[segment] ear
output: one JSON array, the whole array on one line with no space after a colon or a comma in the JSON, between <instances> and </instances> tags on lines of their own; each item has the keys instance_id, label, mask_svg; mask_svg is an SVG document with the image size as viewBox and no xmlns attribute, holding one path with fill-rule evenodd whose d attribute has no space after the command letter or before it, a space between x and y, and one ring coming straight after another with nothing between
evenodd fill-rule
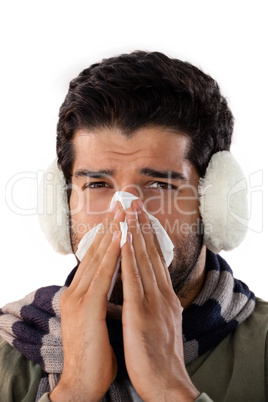
<instances>
[{"instance_id":1,"label":"ear","mask_svg":"<svg viewBox=\"0 0 268 402\"><path fill-rule=\"evenodd\" d=\"M41 228L45 234L46 237L56 251L63 254L69 254L73 252L71 247L69 223L69 208L67 200L67 187L63 173L59 169L55 160L43 175L38 191L38 215Z\"/></svg>"},{"instance_id":2,"label":"ear","mask_svg":"<svg viewBox=\"0 0 268 402\"><path fill-rule=\"evenodd\" d=\"M241 243L247 233L248 215L247 184L242 171L238 163L229 151L221 151L213 155L209 163L204 177L199 180L200 211L204 227L204 242L211 251L217 253L223 250L230 250L235 248Z\"/></svg>"}]
</instances>

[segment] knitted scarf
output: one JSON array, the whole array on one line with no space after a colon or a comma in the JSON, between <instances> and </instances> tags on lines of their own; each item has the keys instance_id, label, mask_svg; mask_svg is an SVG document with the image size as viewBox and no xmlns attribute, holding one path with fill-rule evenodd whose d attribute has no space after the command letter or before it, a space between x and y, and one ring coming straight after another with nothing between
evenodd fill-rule
<instances>
[{"instance_id":1,"label":"knitted scarf","mask_svg":"<svg viewBox=\"0 0 268 402\"><path fill-rule=\"evenodd\" d=\"M189 363L209 350L217 346L230 332L235 330L238 326L250 316L254 309L255 303L255 296L244 283L234 278L232 271L226 262L220 256L208 251L206 265L206 278L204 286L201 292L194 302L183 312L183 337L185 364ZM41 366L43 373L39 386L36 401L46 392L51 391L56 385L61 375L63 364L63 352L61 336L60 297L71 281L76 271L76 267L68 277L64 287L50 286L38 289L21 300L7 305L0 310L0 336L24 355L28 359ZM118 365L118 374L103 401L130 401L127 391L124 387L124 379L128 378L124 361L123 346L122 325L120 321L106 319L111 343L117 357Z\"/></svg>"}]
</instances>

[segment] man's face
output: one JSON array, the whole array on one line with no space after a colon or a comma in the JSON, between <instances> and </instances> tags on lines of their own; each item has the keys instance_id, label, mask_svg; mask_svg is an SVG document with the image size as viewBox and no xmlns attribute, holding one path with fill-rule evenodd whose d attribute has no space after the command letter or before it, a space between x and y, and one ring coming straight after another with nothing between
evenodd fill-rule
<instances>
[{"instance_id":1,"label":"man's face","mask_svg":"<svg viewBox=\"0 0 268 402\"><path fill-rule=\"evenodd\" d=\"M107 129L92 131L81 130L76 133L74 140L75 159L73 168L72 189L70 200L72 242L75 253L78 245L84 234L110 214L110 203L115 191L124 191L129 192L142 199L146 210L158 219L170 237L174 245L174 260L169 268L174 289L176 293L180 292L191 275L197 262L202 246L202 237L199 233L199 203L197 190L199 177L195 168L186 158L190 143L189 137L161 128L142 128L129 138L121 134L119 129ZM114 301L120 303L122 297L119 283L116 296Z\"/></svg>"}]
</instances>

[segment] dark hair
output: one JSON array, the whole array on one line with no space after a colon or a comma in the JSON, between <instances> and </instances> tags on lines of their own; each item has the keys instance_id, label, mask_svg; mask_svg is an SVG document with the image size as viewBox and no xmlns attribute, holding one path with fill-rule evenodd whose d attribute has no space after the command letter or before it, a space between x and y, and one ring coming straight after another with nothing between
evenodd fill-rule
<instances>
[{"instance_id":1,"label":"dark hair","mask_svg":"<svg viewBox=\"0 0 268 402\"><path fill-rule=\"evenodd\" d=\"M71 81L68 93L60 109L57 131L57 147L58 163L68 183L71 179L74 155L72 142L75 132L80 129L90 129L119 127L126 136L134 134L136 130L145 127L158 126L178 130L186 134L191 140L191 146L187 157L196 168L199 174L203 176L209 161L213 153L223 150L229 150L233 128L233 117L226 100L221 94L217 82L192 64L176 59L172 59L159 52L136 51L132 53L106 59L99 63L94 64L80 73L78 77Z\"/></svg>"}]
</instances>

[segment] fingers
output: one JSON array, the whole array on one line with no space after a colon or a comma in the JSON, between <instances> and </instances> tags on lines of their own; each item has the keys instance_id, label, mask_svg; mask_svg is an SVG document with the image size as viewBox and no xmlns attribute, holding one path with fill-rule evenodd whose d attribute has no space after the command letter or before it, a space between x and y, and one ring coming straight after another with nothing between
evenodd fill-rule
<instances>
[{"instance_id":1,"label":"fingers","mask_svg":"<svg viewBox=\"0 0 268 402\"><path fill-rule=\"evenodd\" d=\"M142 301L144 297L144 286L142 280L140 271L137 265L133 246L132 245L132 236L129 231L127 241L123 246L121 250L121 266L122 272L123 290L123 294L124 304L128 302L128 301L138 303Z\"/></svg>"},{"instance_id":2,"label":"fingers","mask_svg":"<svg viewBox=\"0 0 268 402\"><path fill-rule=\"evenodd\" d=\"M76 274L72 283L70 287L75 293L76 291L78 297L81 297L88 289L93 279L97 272L106 253L111 254L111 248L114 252L114 246L115 248L118 241L118 238L114 245L112 240L114 232L120 231L120 222L124 221L125 215L124 211L122 207L118 207L114 214L114 219L110 222L106 219L103 223L98 232L93 242L79 266ZM112 267L113 270L116 267Z\"/></svg>"},{"instance_id":3,"label":"fingers","mask_svg":"<svg viewBox=\"0 0 268 402\"><path fill-rule=\"evenodd\" d=\"M86 288L83 283L83 292L86 290L85 296L93 296L88 298L90 301L91 309L98 318L102 312L106 316L107 295L109 291L111 284L116 265L121 251L120 247L121 233L120 231L115 231L113 235L110 245L105 253L103 258L98 267L97 271L91 281L89 286ZM104 316L100 318L106 318Z\"/></svg>"},{"instance_id":4,"label":"fingers","mask_svg":"<svg viewBox=\"0 0 268 402\"><path fill-rule=\"evenodd\" d=\"M128 223L129 231L131 232L133 241L133 246L132 251L130 245L124 246L122 250L122 269L124 285L128 287L128 280L131 284L129 290L141 295L143 293L149 295L154 289L156 287L162 291L171 286L171 282L169 272L167 268L155 234L147 214L140 208L136 202L133 202L132 207L126 211L126 219ZM136 279L136 287L134 285ZM140 287L144 288L141 291Z\"/></svg>"},{"instance_id":5,"label":"fingers","mask_svg":"<svg viewBox=\"0 0 268 402\"><path fill-rule=\"evenodd\" d=\"M109 227L110 222L109 222L108 218L105 218L100 225L100 226L96 233L94 241L88 249L83 259L80 261L79 266L77 270L71 285L71 287L75 287L81 279L81 277L88 266L88 264L99 246L104 234L105 234Z\"/></svg>"},{"instance_id":6,"label":"fingers","mask_svg":"<svg viewBox=\"0 0 268 402\"><path fill-rule=\"evenodd\" d=\"M142 233L138 218L138 212L133 208L131 208L126 211L126 222L127 220L129 230L132 236L132 240L134 252L134 256L137 264L132 265L133 270L135 265L137 266L144 290L145 292L150 290L155 284L156 280L155 274L153 266L152 267L153 262L150 257L146 245L145 240Z\"/></svg>"},{"instance_id":7,"label":"fingers","mask_svg":"<svg viewBox=\"0 0 268 402\"><path fill-rule=\"evenodd\" d=\"M158 284L163 283L163 279L164 280L171 284L170 274L160 247L156 234L154 230L147 214L138 204L134 204L138 211L138 220L141 228L141 232L143 236L147 251L147 252L150 257L155 274Z\"/></svg>"}]
</instances>

